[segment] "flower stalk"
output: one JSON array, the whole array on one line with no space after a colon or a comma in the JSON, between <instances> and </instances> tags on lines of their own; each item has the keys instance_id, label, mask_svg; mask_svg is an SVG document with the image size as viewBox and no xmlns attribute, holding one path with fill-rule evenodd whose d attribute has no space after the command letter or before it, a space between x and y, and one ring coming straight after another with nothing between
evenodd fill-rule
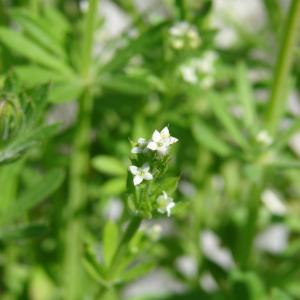
<instances>
[{"instance_id":1,"label":"flower stalk","mask_svg":"<svg viewBox=\"0 0 300 300\"><path fill-rule=\"evenodd\" d=\"M275 134L281 117L284 110L283 110L286 99L286 91L289 80L289 75L291 70L293 59L297 38L297 34L299 29L300 17L300 0L292 0L286 20L282 35L281 47L278 54L277 62L275 68L274 74L269 105L267 109L267 113L266 118L268 130L271 135Z\"/></svg>"},{"instance_id":2,"label":"flower stalk","mask_svg":"<svg viewBox=\"0 0 300 300\"><path fill-rule=\"evenodd\" d=\"M80 263L81 259L81 240L84 230L84 223L78 218L76 218L76 212L86 203L87 197L87 185L86 178L88 173L89 159L90 132L91 124L91 115L93 104L93 97L90 85L86 85L79 102L79 112L77 129L74 138L73 150L71 158L70 167L69 195L67 211L67 228L66 233L64 282L65 284L65 299L73 300L78 299L82 299L82 267ZM92 60L92 54L93 38L95 27L95 23L97 14L98 0L89 0L89 10L86 16L86 24L83 42L83 54L81 72L83 82L89 82Z\"/></svg>"}]
</instances>

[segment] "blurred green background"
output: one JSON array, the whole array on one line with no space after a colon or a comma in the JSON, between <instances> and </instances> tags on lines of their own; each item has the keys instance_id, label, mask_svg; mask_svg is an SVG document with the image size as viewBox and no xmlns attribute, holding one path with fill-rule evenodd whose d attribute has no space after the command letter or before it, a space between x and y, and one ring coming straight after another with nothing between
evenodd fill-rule
<instances>
[{"instance_id":1,"label":"blurred green background","mask_svg":"<svg viewBox=\"0 0 300 300\"><path fill-rule=\"evenodd\" d=\"M183 300L204 299L268 299L277 300L300 299L300 214L299 195L300 115L299 84L300 76L298 26L300 15L300 0L274 0L190 0L101 0L82 1L0 0L0 300L94 299ZM126 182L131 142L141 137L150 137L155 129L161 130L165 125L179 141L172 153L171 172L181 177L174 198L176 206L170 219L163 216L144 221L138 237L131 243L123 271L111 286L106 286L105 260L131 215L126 203Z\"/></svg>"}]
</instances>

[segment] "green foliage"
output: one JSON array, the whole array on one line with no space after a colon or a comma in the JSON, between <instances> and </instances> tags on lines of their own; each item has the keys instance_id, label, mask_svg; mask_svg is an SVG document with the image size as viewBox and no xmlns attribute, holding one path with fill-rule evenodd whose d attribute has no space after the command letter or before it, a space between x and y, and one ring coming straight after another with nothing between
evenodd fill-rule
<instances>
[{"instance_id":1,"label":"green foliage","mask_svg":"<svg viewBox=\"0 0 300 300\"><path fill-rule=\"evenodd\" d=\"M280 1L264 0L247 22L252 5L241 0L232 5L210 0L141 1L143 9L134 1L57 1L0 1L0 295L1 300L31 299L36 300L64 299L69 300L91 299L116 300L223 300L227 299L278 300L300 299L299 278L300 274L299 145L297 138L300 127L298 112L300 79L298 50L300 1L292 0L287 11ZM171 134L156 135L163 128L168 128ZM245 8L245 12L235 11L235 4ZM137 295L131 293L138 287L140 291ZM256 18L264 14L263 22Z\"/></svg>"}]
</instances>

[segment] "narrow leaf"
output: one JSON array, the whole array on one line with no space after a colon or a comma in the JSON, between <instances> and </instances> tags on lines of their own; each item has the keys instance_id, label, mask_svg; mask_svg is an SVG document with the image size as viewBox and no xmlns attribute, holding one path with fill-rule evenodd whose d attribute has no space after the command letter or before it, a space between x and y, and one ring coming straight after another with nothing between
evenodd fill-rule
<instances>
[{"instance_id":1,"label":"narrow leaf","mask_svg":"<svg viewBox=\"0 0 300 300\"><path fill-rule=\"evenodd\" d=\"M23 214L27 212L42 201L52 194L62 183L64 179L64 171L56 169L51 171L46 175L42 177L38 183L34 186L22 193L22 195L8 207L7 211L3 214L2 218L4 218L5 222L12 221Z\"/></svg>"},{"instance_id":2,"label":"narrow leaf","mask_svg":"<svg viewBox=\"0 0 300 300\"><path fill-rule=\"evenodd\" d=\"M195 120L197 121L194 121L192 126L192 130L194 137L198 143L206 147L210 150L221 156L227 156L229 155L231 151L229 146L218 137L216 133L214 133L212 129L203 122L199 120Z\"/></svg>"},{"instance_id":3,"label":"narrow leaf","mask_svg":"<svg viewBox=\"0 0 300 300\"><path fill-rule=\"evenodd\" d=\"M219 97L214 96L216 95L211 95L209 98L213 110L216 116L219 120L222 125L224 126L228 133L231 137L237 144L243 148L247 148L247 144L240 130L240 128L236 123L234 116L231 115L228 110L223 101L224 100Z\"/></svg>"},{"instance_id":4,"label":"narrow leaf","mask_svg":"<svg viewBox=\"0 0 300 300\"><path fill-rule=\"evenodd\" d=\"M19 55L26 57L28 59L45 66L58 71L62 73L67 75L71 75L72 71L64 63L41 48L36 44L24 36L20 33L4 27L0 27L0 40L8 47L14 52L15 52Z\"/></svg>"},{"instance_id":5,"label":"narrow leaf","mask_svg":"<svg viewBox=\"0 0 300 300\"><path fill-rule=\"evenodd\" d=\"M105 225L103 233L103 250L104 260L107 267L110 266L111 263L118 246L119 240L119 231L117 225L111 221L108 221Z\"/></svg>"}]
</instances>

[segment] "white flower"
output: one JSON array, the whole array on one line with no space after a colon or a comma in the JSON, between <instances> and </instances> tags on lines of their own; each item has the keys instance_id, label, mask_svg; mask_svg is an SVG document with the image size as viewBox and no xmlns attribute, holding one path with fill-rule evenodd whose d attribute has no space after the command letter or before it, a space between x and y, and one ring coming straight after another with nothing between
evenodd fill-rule
<instances>
[{"instance_id":1,"label":"white flower","mask_svg":"<svg viewBox=\"0 0 300 300\"><path fill-rule=\"evenodd\" d=\"M199 58L193 58L183 64L179 68L179 72L184 81L190 84L195 84L199 83L203 89L208 89L213 85L215 81L214 77L215 71L215 63L217 59L218 55L213 51L207 51Z\"/></svg>"},{"instance_id":2,"label":"white flower","mask_svg":"<svg viewBox=\"0 0 300 300\"><path fill-rule=\"evenodd\" d=\"M175 204L172 198L168 196L168 195L164 190L162 195L161 195L157 198L157 202L158 208L157 207L158 212L163 214L166 213L167 213L168 218L171 214L171 209L174 208Z\"/></svg>"},{"instance_id":3,"label":"white flower","mask_svg":"<svg viewBox=\"0 0 300 300\"><path fill-rule=\"evenodd\" d=\"M177 138L170 136L170 134L168 128L169 127L164 127L160 132L156 130L155 130L152 136L152 141L149 142L147 146L147 148L153 151L157 151L160 154L165 155L168 151L169 146L172 144L177 142L178 140Z\"/></svg>"},{"instance_id":4,"label":"white flower","mask_svg":"<svg viewBox=\"0 0 300 300\"><path fill-rule=\"evenodd\" d=\"M191 48L196 48L201 44L201 40L199 36L198 32L195 26L192 25L187 22L178 22L170 28L169 32L171 37L171 42L172 46L176 49L182 49L185 45Z\"/></svg>"},{"instance_id":5,"label":"white flower","mask_svg":"<svg viewBox=\"0 0 300 300\"><path fill-rule=\"evenodd\" d=\"M131 153L135 154L142 153L146 152L147 150L146 145L147 147L147 143L146 139L142 138L139 138L137 142L137 146L136 146L131 149Z\"/></svg>"},{"instance_id":6,"label":"white flower","mask_svg":"<svg viewBox=\"0 0 300 300\"><path fill-rule=\"evenodd\" d=\"M270 189L266 189L261 195L262 201L270 212L275 215L282 216L286 214L287 210L286 206L285 205L280 198L280 196L276 193Z\"/></svg>"},{"instance_id":7,"label":"white flower","mask_svg":"<svg viewBox=\"0 0 300 300\"><path fill-rule=\"evenodd\" d=\"M210 74L214 72L214 65L218 57L217 53L213 51L206 51L198 61L197 64L197 68L202 72L206 74Z\"/></svg>"},{"instance_id":8,"label":"white flower","mask_svg":"<svg viewBox=\"0 0 300 300\"><path fill-rule=\"evenodd\" d=\"M150 169L149 164L144 164L143 166L139 168L139 167L133 165L129 167L130 172L134 175L133 182L135 186L139 184L144 180L151 180L153 179L153 175L149 172Z\"/></svg>"},{"instance_id":9,"label":"white flower","mask_svg":"<svg viewBox=\"0 0 300 300\"><path fill-rule=\"evenodd\" d=\"M257 142L258 142L264 145L268 146L272 144L273 143L273 139L272 138L267 131L263 130L259 132L256 137Z\"/></svg>"},{"instance_id":10,"label":"white flower","mask_svg":"<svg viewBox=\"0 0 300 300\"><path fill-rule=\"evenodd\" d=\"M197 76L195 68L189 65L184 65L180 67L180 72L184 81L185 81L192 84L196 84L198 81L198 76Z\"/></svg>"}]
</instances>

